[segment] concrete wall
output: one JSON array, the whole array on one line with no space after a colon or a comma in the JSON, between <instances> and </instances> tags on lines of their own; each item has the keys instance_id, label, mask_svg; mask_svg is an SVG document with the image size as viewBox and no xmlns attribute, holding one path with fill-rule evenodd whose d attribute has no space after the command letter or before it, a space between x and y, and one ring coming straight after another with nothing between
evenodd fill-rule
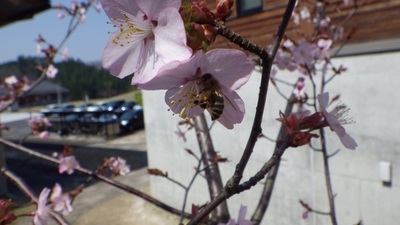
<instances>
[{"instance_id":1,"label":"concrete wall","mask_svg":"<svg viewBox=\"0 0 400 225\"><path fill-rule=\"evenodd\" d=\"M335 65L343 64L348 68L348 72L334 80L327 88L333 96L340 93L342 101L351 108L350 114L357 123L346 126L347 131L355 138L359 145L356 151L344 149L335 134L327 130L329 151L341 150L338 154L330 159L333 187L336 194L337 216L340 224L356 224L361 218L366 225L387 225L398 224L400 217L398 210L400 206L400 146L400 125L398 121L400 114L400 52L339 58L334 60ZM298 202L300 198L310 204L313 208L323 211L328 211L328 206L323 169L322 155L306 147L289 149L283 157L271 204L262 224L291 225L311 225L330 224L330 217L312 214L307 220L301 219L304 210ZM193 130L187 134L188 141L184 143L175 133L179 117L168 111L168 107L164 102L164 91L144 92L144 100L149 167L155 167L168 172L169 176L175 178L184 184L188 184L194 172L195 160L185 152L183 148L188 148L198 154L198 147ZM212 129L213 141L217 150L222 156L230 158L228 163L219 164L224 182L230 177L245 145L250 131L257 98L260 76L258 72L254 72L250 81L238 92L246 104L247 113L242 124L236 126L234 130L227 130L217 122ZM280 125L276 120L279 110L284 110L286 104L271 85L262 126L264 135L275 139ZM183 189L160 177L151 177L151 191L154 196L177 208L181 208L183 199ZM261 138L257 143L243 180L249 179L272 154L274 143ZM231 215L236 218L240 204L247 205L249 209L249 218L258 201L263 184L259 184L251 190L228 199ZM208 201L208 194L204 179L199 177L190 193L187 210L188 212L191 204L202 204ZM379 175L379 164L382 160L392 163L392 186L384 186ZM296 74L280 73L276 75L283 79L296 80ZM291 89L280 84L280 90L288 95Z\"/></svg>"}]
</instances>

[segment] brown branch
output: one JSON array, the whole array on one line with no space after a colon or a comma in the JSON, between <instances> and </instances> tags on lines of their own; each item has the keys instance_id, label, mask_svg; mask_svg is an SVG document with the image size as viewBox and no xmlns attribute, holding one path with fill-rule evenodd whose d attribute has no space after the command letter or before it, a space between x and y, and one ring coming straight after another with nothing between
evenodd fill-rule
<instances>
[{"instance_id":1,"label":"brown branch","mask_svg":"<svg viewBox=\"0 0 400 225\"><path fill-rule=\"evenodd\" d=\"M205 168L205 176L208 186L211 201L223 190L223 185L221 176L217 162L214 161L217 156L214 148L211 137L205 117L204 113L194 118L195 124L195 128L198 142L199 146L202 156L203 163ZM228 221L230 217L226 201L216 207L211 214L211 220L217 223L220 222L224 222Z\"/></svg>"},{"instance_id":2,"label":"brown branch","mask_svg":"<svg viewBox=\"0 0 400 225\"><path fill-rule=\"evenodd\" d=\"M225 187L223 192L219 194L216 198L204 207L187 225L195 225L199 224L202 220L204 218L215 208L220 204L229 198L234 195L242 192L249 189L256 184L265 177L265 176L271 169L280 159L283 154L288 147L290 141L284 138L279 146L279 148L271 157L262 167L256 174L247 181L229 190L229 193Z\"/></svg>"},{"instance_id":3,"label":"brown branch","mask_svg":"<svg viewBox=\"0 0 400 225\"><path fill-rule=\"evenodd\" d=\"M257 225L260 224L265 214L269 204L272 194L275 182L278 172L280 164L279 160L275 165L268 173L262 194L259 200L259 202L254 213L253 214L251 220L253 223L253 225ZM287 102L287 103L284 114L285 114L286 118L292 111L294 103L294 96L293 93L291 97ZM282 125L279 131L277 139L278 141L275 147L274 153L275 152L279 150L279 140L283 140L285 136L285 129Z\"/></svg>"},{"instance_id":4,"label":"brown branch","mask_svg":"<svg viewBox=\"0 0 400 225\"><path fill-rule=\"evenodd\" d=\"M271 69L276 53L279 47L287 26L290 20L296 1L297 0L289 0L287 7L284 13L283 18L278 30L277 35L273 43L270 53L270 57L262 58L262 75L259 95L257 104L255 117L253 123L252 129L246 146L241 158L239 162L236 166L235 172L231 179L227 182L226 187L229 190L238 185L243 175L243 172L246 166L254 148L256 142L258 138L262 131L261 127L262 121L267 95Z\"/></svg>"},{"instance_id":5,"label":"brown branch","mask_svg":"<svg viewBox=\"0 0 400 225\"><path fill-rule=\"evenodd\" d=\"M287 26L290 20L296 1L297 0L289 0L287 7L285 11L275 39L270 52L270 56L262 51L258 53L262 61L262 75L258 100L257 104L255 117L253 123L252 129L246 146L239 162L236 166L235 172L234 174L227 183L223 191L212 201L203 208L187 225L194 225L199 223L204 218L214 209L220 204L232 195L248 189L262 179L272 166L276 163L287 147L284 144L280 146L284 149L273 156L256 175L242 185L238 186L239 183L243 175L243 172L254 149L255 143L262 132L261 126L265 105L267 95L271 69L274 58L282 40ZM233 42L239 39L233 37L235 36L230 36L232 42Z\"/></svg>"},{"instance_id":6,"label":"brown branch","mask_svg":"<svg viewBox=\"0 0 400 225\"><path fill-rule=\"evenodd\" d=\"M181 211L174 208L134 188L124 184L102 175L81 167L76 168L76 170L82 173L97 179L126 192L134 195L139 197L156 206L166 211L179 216L181 215ZM8 146L14 149L28 154L47 161L54 163L58 165L59 164L59 160L32 150L23 146L18 145L2 138L0 138L0 143ZM190 215L185 213L185 218L189 218Z\"/></svg>"},{"instance_id":7,"label":"brown branch","mask_svg":"<svg viewBox=\"0 0 400 225\"><path fill-rule=\"evenodd\" d=\"M323 157L324 169L325 179L328 196L330 210L329 213L333 225L338 225L337 221L335 209L335 204L334 197L331 180L330 173L329 160L329 156L327 152L325 136L323 128L321 128L320 131L320 137Z\"/></svg>"},{"instance_id":8,"label":"brown branch","mask_svg":"<svg viewBox=\"0 0 400 225\"><path fill-rule=\"evenodd\" d=\"M211 25L217 28L217 33L232 42L239 46L243 49L253 53L257 55L261 58L268 58L268 53L264 48L260 46L241 36L228 28L224 25L215 20L211 22Z\"/></svg>"}]
</instances>

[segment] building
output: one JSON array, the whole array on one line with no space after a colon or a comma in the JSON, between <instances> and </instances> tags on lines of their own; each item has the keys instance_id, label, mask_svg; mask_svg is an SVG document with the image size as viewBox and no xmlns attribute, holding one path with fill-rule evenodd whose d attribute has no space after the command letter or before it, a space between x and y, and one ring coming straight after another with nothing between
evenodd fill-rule
<instances>
[{"instance_id":1,"label":"building","mask_svg":"<svg viewBox=\"0 0 400 225\"><path fill-rule=\"evenodd\" d=\"M68 100L69 89L63 87L48 80L44 80L41 82L22 97L22 98L18 99L18 107L37 106L64 102ZM0 88L0 93L8 94L6 89Z\"/></svg>"}]
</instances>

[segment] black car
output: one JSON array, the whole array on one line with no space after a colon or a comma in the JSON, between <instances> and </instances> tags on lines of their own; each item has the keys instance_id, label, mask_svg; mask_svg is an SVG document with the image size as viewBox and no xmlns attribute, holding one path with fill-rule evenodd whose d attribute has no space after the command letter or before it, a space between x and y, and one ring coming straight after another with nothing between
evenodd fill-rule
<instances>
[{"instance_id":1,"label":"black car","mask_svg":"<svg viewBox=\"0 0 400 225\"><path fill-rule=\"evenodd\" d=\"M80 113L81 112L86 112L101 111L101 106L93 103L84 103L74 108L73 111L76 112Z\"/></svg>"},{"instance_id":2,"label":"black car","mask_svg":"<svg viewBox=\"0 0 400 225\"><path fill-rule=\"evenodd\" d=\"M125 103L125 100L114 100L116 101L112 101L104 103L101 106L103 111L112 112L115 110L123 104Z\"/></svg>"},{"instance_id":3,"label":"black car","mask_svg":"<svg viewBox=\"0 0 400 225\"><path fill-rule=\"evenodd\" d=\"M46 109L41 110L41 113L45 115L46 116L53 114L67 114L73 112L73 110L75 107L74 105L70 104L68 105L52 105L45 108Z\"/></svg>"},{"instance_id":4,"label":"black car","mask_svg":"<svg viewBox=\"0 0 400 225\"><path fill-rule=\"evenodd\" d=\"M135 130L144 128L144 124L143 109L139 108L141 109L133 110L128 110L122 114L119 121L120 121L120 128L122 133L131 132L132 132Z\"/></svg>"},{"instance_id":5,"label":"black car","mask_svg":"<svg viewBox=\"0 0 400 225\"><path fill-rule=\"evenodd\" d=\"M129 110L135 110L143 108L138 104L135 102L131 101L127 101L115 110L114 109L114 113L118 115L122 115L125 112Z\"/></svg>"}]
</instances>

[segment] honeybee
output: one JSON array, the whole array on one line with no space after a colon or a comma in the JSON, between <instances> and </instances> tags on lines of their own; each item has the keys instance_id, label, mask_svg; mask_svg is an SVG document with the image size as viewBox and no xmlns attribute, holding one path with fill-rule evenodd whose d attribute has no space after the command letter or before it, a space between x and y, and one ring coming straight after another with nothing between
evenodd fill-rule
<instances>
[{"instance_id":1,"label":"honeybee","mask_svg":"<svg viewBox=\"0 0 400 225\"><path fill-rule=\"evenodd\" d=\"M224 100L225 98L220 88L218 81L213 78L211 74L207 73L207 74L202 75L198 84L199 85L204 88L200 91L199 95L201 93L203 97L199 100L194 100L194 104L198 105L202 108L208 110L210 114L213 121L218 119L222 114L224 109Z\"/></svg>"}]
</instances>

